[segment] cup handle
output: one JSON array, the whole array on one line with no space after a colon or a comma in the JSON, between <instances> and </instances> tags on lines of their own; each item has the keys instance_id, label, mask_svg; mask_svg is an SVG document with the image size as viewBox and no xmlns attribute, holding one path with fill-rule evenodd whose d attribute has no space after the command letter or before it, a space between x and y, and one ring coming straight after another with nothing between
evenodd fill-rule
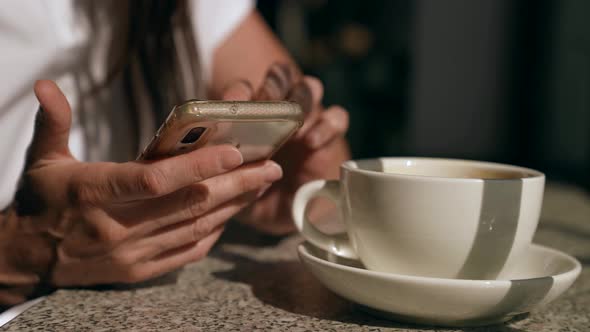
<instances>
[{"instance_id":1,"label":"cup handle","mask_svg":"<svg viewBox=\"0 0 590 332\"><path fill-rule=\"evenodd\" d=\"M341 200L340 195L340 182L336 180L315 180L304 185L296 192L292 209L292 214L296 227L305 239L317 247L341 257L352 259L359 259L348 239L324 233L315 227L308 219L306 215L306 209L309 201L316 197L324 197L332 200L340 211Z\"/></svg>"}]
</instances>

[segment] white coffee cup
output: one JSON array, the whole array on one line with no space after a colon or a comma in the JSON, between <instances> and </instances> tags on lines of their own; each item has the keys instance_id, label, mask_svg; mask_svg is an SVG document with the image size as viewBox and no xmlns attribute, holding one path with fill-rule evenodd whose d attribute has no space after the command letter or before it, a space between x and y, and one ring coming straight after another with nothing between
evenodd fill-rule
<instances>
[{"instance_id":1,"label":"white coffee cup","mask_svg":"<svg viewBox=\"0 0 590 332\"><path fill-rule=\"evenodd\" d=\"M341 165L341 180L316 180L303 185L296 194L292 211L296 226L306 240L314 245L338 256L361 260L367 269L391 273L433 277L469 279L495 279L504 269L508 269L531 242L538 223L542 202L545 176L537 171L520 167L493 163L461 160L424 158L381 158L368 160L348 161ZM348 239L320 232L307 218L305 212L308 202L319 195L334 201L339 209L348 234Z\"/></svg>"}]
</instances>

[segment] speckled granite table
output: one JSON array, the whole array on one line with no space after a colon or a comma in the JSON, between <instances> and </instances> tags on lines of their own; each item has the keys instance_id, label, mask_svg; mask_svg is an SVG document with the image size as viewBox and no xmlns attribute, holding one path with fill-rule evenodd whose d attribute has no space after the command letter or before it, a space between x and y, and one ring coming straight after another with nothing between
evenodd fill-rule
<instances>
[{"instance_id":1,"label":"speckled granite table","mask_svg":"<svg viewBox=\"0 0 590 332\"><path fill-rule=\"evenodd\" d=\"M573 187L550 185L546 193L542 220L534 242L555 247L576 256L584 266L582 273L572 288L553 303L528 315L520 316L506 324L482 328L460 329L447 329L404 325L372 317L358 310L355 305L338 297L320 285L298 261L295 248L301 240L298 236L281 239L265 238L235 226L228 231L221 242L205 260L187 267L182 271L148 283L128 288L93 290L59 290L3 327L4 331L247 331L257 330L278 331L525 331L590 331L590 195Z\"/></svg>"}]
</instances>

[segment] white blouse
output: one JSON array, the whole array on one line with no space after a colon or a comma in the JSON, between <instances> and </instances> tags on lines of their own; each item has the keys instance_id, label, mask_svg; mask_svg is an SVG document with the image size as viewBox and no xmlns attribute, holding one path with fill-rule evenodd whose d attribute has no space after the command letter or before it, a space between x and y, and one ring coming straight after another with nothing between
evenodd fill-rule
<instances>
[{"instance_id":1,"label":"white blouse","mask_svg":"<svg viewBox=\"0 0 590 332\"><path fill-rule=\"evenodd\" d=\"M94 94L88 93L96 84L105 81L109 68L108 51L120 34L113 22L113 17L117 15L117 1L35 0L4 0L0 13L0 208L7 206L11 201L24 163L25 153L32 137L34 120L38 105L32 90L34 82L39 79L51 79L56 81L70 102L73 112L73 126L70 138L70 148L75 157L81 160L106 160L123 161L129 158L129 152L137 139L130 137L132 116L124 93L122 79L115 79L108 88ZM210 75L214 50L254 7L254 0L190 0L189 7L202 72L206 82ZM153 132L155 124L143 121L153 127L146 131ZM88 9L87 3L94 3L93 10Z\"/></svg>"}]
</instances>

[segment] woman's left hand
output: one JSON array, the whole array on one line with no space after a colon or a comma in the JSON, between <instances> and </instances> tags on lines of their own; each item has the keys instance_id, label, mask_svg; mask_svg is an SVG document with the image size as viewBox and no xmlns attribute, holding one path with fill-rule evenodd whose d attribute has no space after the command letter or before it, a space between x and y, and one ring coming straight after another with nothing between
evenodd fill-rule
<instances>
[{"instance_id":1,"label":"woman's left hand","mask_svg":"<svg viewBox=\"0 0 590 332\"><path fill-rule=\"evenodd\" d=\"M287 65L275 64L269 70L260 88L255 91L247 81L238 81L227 88L223 96L224 100L288 100L298 102L302 107L305 114L304 124L291 140L285 144L273 159L283 167L284 177L274 184L252 205L237 216L238 220L259 230L273 234L287 234L295 229L291 216L291 207L295 192L302 184L315 179L338 179L340 164L351 158L345 136L349 123L348 113L341 106L322 107L323 85L317 78L300 75ZM327 207L316 203L309 208L312 219L324 213Z\"/></svg>"}]
</instances>

